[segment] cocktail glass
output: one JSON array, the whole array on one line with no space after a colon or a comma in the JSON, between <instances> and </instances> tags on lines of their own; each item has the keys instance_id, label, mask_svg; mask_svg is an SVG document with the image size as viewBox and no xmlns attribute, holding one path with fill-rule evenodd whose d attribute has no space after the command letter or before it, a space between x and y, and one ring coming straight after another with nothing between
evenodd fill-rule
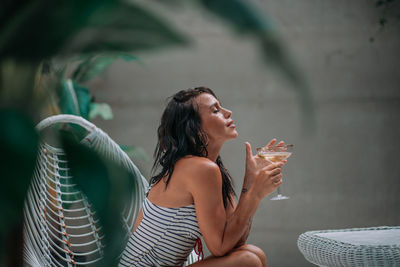
<instances>
[{"instance_id":1,"label":"cocktail glass","mask_svg":"<svg viewBox=\"0 0 400 267\"><path fill-rule=\"evenodd\" d=\"M276 162L282 161L286 159L291 156L293 149L293 145L279 145L271 147L269 147L257 148L257 155L260 157L268 160L275 163ZM282 194L281 189L279 186L277 189L277 195L274 197L270 199L273 200L278 200L289 199L289 197Z\"/></svg>"}]
</instances>

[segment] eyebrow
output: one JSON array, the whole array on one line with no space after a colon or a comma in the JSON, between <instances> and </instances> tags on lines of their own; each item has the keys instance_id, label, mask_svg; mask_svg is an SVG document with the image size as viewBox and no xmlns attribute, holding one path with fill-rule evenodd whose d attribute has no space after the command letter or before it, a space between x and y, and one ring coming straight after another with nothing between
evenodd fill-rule
<instances>
[{"instance_id":1,"label":"eyebrow","mask_svg":"<svg viewBox=\"0 0 400 267\"><path fill-rule=\"evenodd\" d=\"M210 109L214 107L214 106L218 106L219 105L220 107L221 104L217 101L215 102L209 106Z\"/></svg>"}]
</instances>

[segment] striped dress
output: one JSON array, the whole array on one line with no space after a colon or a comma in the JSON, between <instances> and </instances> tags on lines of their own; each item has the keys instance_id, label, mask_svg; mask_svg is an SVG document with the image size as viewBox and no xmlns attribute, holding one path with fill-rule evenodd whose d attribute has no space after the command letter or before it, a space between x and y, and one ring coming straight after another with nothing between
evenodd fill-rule
<instances>
[{"instance_id":1,"label":"striped dress","mask_svg":"<svg viewBox=\"0 0 400 267\"><path fill-rule=\"evenodd\" d=\"M167 208L158 206L152 203L146 198L143 205L143 218L141 222L129 239L125 249L120 259L119 266L182 266L195 245L197 240L201 235L198 225L194 204L177 208Z\"/></svg>"}]
</instances>

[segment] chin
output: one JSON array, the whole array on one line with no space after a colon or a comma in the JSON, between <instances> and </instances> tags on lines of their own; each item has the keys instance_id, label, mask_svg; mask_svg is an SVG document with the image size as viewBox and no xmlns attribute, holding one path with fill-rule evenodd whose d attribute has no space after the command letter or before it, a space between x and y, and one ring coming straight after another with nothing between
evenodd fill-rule
<instances>
[{"instance_id":1,"label":"chin","mask_svg":"<svg viewBox=\"0 0 400 267\"><path fill-rule=\"evenodd\" d=\"M238 136L238 132L235 130L233 134L232 134L230 139L236 139Z\"/></svg>"}]
</instances>

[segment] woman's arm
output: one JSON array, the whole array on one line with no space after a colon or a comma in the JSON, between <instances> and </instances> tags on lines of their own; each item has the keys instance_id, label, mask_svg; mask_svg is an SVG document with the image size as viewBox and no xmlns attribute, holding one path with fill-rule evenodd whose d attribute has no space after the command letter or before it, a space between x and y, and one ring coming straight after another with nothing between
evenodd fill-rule
<instances>
[{"instance_id":1,"label":"woman's arm","mask_svg":"<svg viewBox=\"0 0 400 267\"><path fill-rule=\"evenodd\" d=\"M253 217L250 217L246 226L246 229L244 233L237 243L234 247L239 247L245 244L250 233L253 219ZM226 209L227 214L228 218L231 216L236 208L236 202L234 199L232 205L228 205ZM242 190L242 194L246 194L247 192L247 190Z\"/></svg>"},{"instance_id":2,"label":"woman's arm","mask_svg":"<svg viewBox=\"0 0 400 267\"><path fill-rule=\"evenodd\" d=\"M235 210L232 215L228 217L223 204L222 193L222 178L218 167L215 163L211 162L202 165L197 171L193 181L192 194L194 201L198 223L204 239L210 252L215 256L223 256L234 247L245 232L248 221L255 213L261 199L253 198L241 198Z\"/></svg>"},{"instance_id":3,"label":"woman's arm","mask_svg":"<svg viewBox=\"0 0 400 267\"><path fill-rule=\"evenodd\" d=\"M253 219L253 217L250 217L246 227L246 230L243 235L239 240L235 247L240 247L240 246L245 244L250 233ZM249 176L245 176L242 187L241 194L247 194L252 181L247 179L248 177ZM235 201L232 196L232 205L227 205L226 211L228 218L232 215L237 206L236 201ZM266 146L266 147L270 147L274 145L276 143L276 139L272 139ZM251 146L247 147L246 146L246 150L248 148L247 152L251 151ZM284 143L285 142L281 141L276 145L283 145ZM246 156L252 156L251 153L247 153L248 155ZM247 165L252 161L247 161ZM264 160L262 160L262 163L265 164ZM246 169L250 168L246 165ZM287 161L283 162L284 163Z\"/></svg>"},{"instance_id":4,"label":"woman's arm","mask_svg":"<svg viewBox=\"0 0 400 267\"><path fill-rule=\"evenodd\" d=\"M223 203L222 196L222 179L219 168L215 163L205 158L192 158L187 171L191 178L188 181L188 187L192 194L194 200L198 222L205 241L211 253L216 256L220 256L224 255L232 249L246 233L249 229L249 223L254 215L262 198L275 190L275 188L281 184L281 168L282 164L268 164L268 166L260 164L256 157L251 154L250 144L246 144L246 184L251 185L246 193L241 195L237 206L231 216L227 216Z\"/></svg>"},{"instance_id":5,"label":"woman's arm","mask_svg":"<svg viewBox=\"0 0 400 267\"><path fill-rule=\"evenodd\" d=\"M242 246L242 245L246 244L246 242L251 230L252 222L253 218L250 218L248 224L247 229L244 234L239 240L237 244L236 243L235 248L238 247Z\"/></svg>"},{"instance_id":6,"label":"woman's arm","mask_svg":"<svg viewBox=\"0 0 400 267\"><path fill-rule=\"evenodd\" d=\"M240 247L240 246L245 244L250 233L252 224L253 217L250 217L246 227L246 230L243 235L239 240L238 243L233 247ZM235 211L237 204L235 200L232 195L232 205L228 204L226 208L226 210L227 218L228 218L233 215L234 210ZM247 189L245 188L243 188L241 192L241 194L245 194L247 193Z\"/></svg>"}]
</instances>

